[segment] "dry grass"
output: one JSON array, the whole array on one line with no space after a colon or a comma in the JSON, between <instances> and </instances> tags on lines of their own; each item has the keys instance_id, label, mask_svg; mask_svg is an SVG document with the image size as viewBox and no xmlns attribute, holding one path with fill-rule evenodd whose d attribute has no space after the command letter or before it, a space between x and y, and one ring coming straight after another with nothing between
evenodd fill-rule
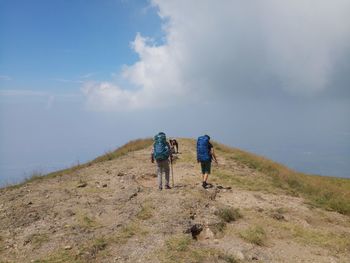
<instances>
[{"instance_id":1,"label":"dry grass","mask_svg":"<svg viewBox=\"0 0 350 263\"><path fill-rule=\"evenodd\" d=\"M141 220L147 220L153 217L153 213L155 208L150 201L146 201L142 204L141 209L137 214L136 217L137 218Z\"/></svg>"},{"instance_id":2,"label":"dry grass","mask_svg":"<svg viewBox=\"0 0 350 263\"><path fill-rule=\"evenodd\" d=\"M310 224L304 225L299 222L301 221L277 220L267 215L263 215L253 210L246 210L247 218L250 218L249 223L251 227L247 229L255 229L251 226L264 226L265 233L275 233L269 238L277 240L286 240L304 245L311 245L315 247L328 249L336 254L339 253L344 253L348 251L350 247L350 234L348 231L344 231L337 227L340 223L334 222L334 228L323 224L325 222L318 222L314 224ZM231 227L228 232L234 235L238 234L242 237L242 232L246 232L233 227ZM283 208L279 208L271 210L272 213L276 212L280 214L288 213L288 211ZM251 231L250 235L254 238L253 232L255 231Z\"/></svg>"},{"instance_id":3,"label":"dry grass","mask_svg":"<svg viewBox=\"0 0 350 263\"><path fill-rule=\"evenodd\" d=\"M97 257L101 254L101 252L105 250L106 249L108 245L108 241L103 237L100 237L90 242L83 247L80 251L76 258L84 262L96 262Z\"/></svg>"},{"instance_id":4,"label":"dry grass","mask_svg":"<svg viewBox=\"0 0 350 263\"><path fill-rule=\"evenodd\" d=\"M206 251L202 251L199 249L194 247L192 243L193 243L192 238L188 235L177 235L167 240L162 250L158 253L157 258L163 263L189 263L202 262L206 256Z\"/></svg>"},{"instance_id":5,"label":"dry grass","mask_svg":"<svg viewBox=\"0 0 350 263\"><path fill-rule=\"evenodd\" d=\"M37 234L33 234L29 237L28 237L31 241L32 246L35 250L36 249L40 247L49 240L49 238L48 234L44 233L35 233Z\"/></svg>"},{"instance_id":6,"label":"dry grass","mask_svg":"<svg viewBox=\"0 0 350 263\"><path fill-rule=\"evenodd\" d=\"M43 259L40 259L33 262L37 263L75 263L92 262L96 262L98 256L106 249L108 245L108 241L103 237L99 237L84 244L78 247L79 249L78 251L61 249L54 252L47 256Z\"/></svg>"},{"instance_id":7,"label":"dry grass","mask_svg":"<svg viewBox=\"0 0 350 263\"><path fill-rule=\"evenodd\" d=\"M255 244L259 246L263 246L266 242L266 234L264 229L260 226L254 226L240 232L240 236L247 241L251 243Z\"/></svg>"},{"instance_id":8,"label":"dry grass","mask_svg":"<svg viewBox=\"0 0 350 263\"><path fill-rule=\"evenodd\" d=\"M5 250L4 238L1 236L0 237L0 253Z\"/></svg>"},{"instance_id":9,"label":"dry grass","mask_svg":"<svg viewBox=\"0 0 350 263\"><path fill-rule=\"evenodd\" d=\"M207 247L203 247L198 244L188 235L179 234L170 238L165 242L165 246L158 251L155 255L161 263L194 263L217 262L238 263L239 261L234 257L216 249Z\"/></svg>"},{"instance_id":10,"label":"dry grass","mask_svg":"<svg viewBox=\"0 0 350 263\"><path fill-rule=\"evenodd\" d=\"M322 229L312 229L308 227L304 227L298 224L287 222L281 222L277 227L280 231L279 233L286 236L283 238L288 238L294 240L299 243L304 244L311 244L317 246L326 248L330 248L334 251L339 252L346 252L350 247L350 234L345 232L341 233L337 233Z\"/></svg>"},{"instance_id":11,"label":"dry grass","mask_svg":"<svg viewBox=\"0 0 350 263\"><path fill-rule=\"evenodd\" d=\"M124 244L131 238L135 236L144 236L148 234L148 230L147 232L138 222L132 222L122 228L116 235L111 238L111 241L118 244Z\"/></svg>"},{"instance_id":12,"label":"dry grass","mask_svg":"<svg viewBox=\"0 0 350 263\"><path fill-rule=\"evenodd\" d=\"M46 175L41 173L36 172L32 174L29 178L26 178L24 182L17 184L8 186L5 188L18 188L26 184L38 181L49 178L53 178L64 175L73 173L82 169L90 166L97 163L112 160L120 157L131 152L143 149L151 145L152 145L153 141L150 137L145 139L140 139L131 141L120 147L114 151L109 152L93 160L83 164L78 164L66 169L61 170L47 174Z\"/></svg>"},{"instance_id":13,"label":"dry grass","mask_svg":"<svg viewBox=\"0 0 350 263\"><path fill-rule=\"evenodd\" d=\"M242 216L239 210L240 209L236 209L229 207L224 207L226 208L221 208L216 211L215 214L216 215L222 220L227 223L229 223L237 220L241 218L242 218Z\"/></svg>"},{"instance_id":14,"label":"dry grass","mask_svg":"<svg viewBox=\"0 0 350 263\"><path fill-rule=\"evenodd\" d=\"M71 252L72 251L67 251L62 249L54 252L47 256L43 259L35 260L34 263L64 263L68 262L73 263L81 263L85 262L77 258L78 257Z\"/></svg>"},{"instance_id":15,"label":"dry grass","mask_svg":"<svg viewBox=\"0 0 350 263\"><path fill-rule=\"evenodd\" d=\"M228 147L218 143L214 143L216 150L223 154L234 161L242 164L249 168L260 172L267 175L271 178L269 185L283 190L292 195L300 195L307 199L309 203L317 207L321 207L330 210L336 211L342 214L350 215L350 180L348 179L311 175L296 172L282 165L269 160L263 157L256 155L237 149ZM245 179L244 177L241 182L237 183L244 184ZM259 191L259 186L253 183ZM231 179L236 181L239 179Z\"/></svg>"},{"instance_id":16,"label":"dry grass","mask_svg":"<svg viewBox=\"0 0 350 263\"><path fill-rule=\"evenodd\" d=\"M131 152L140 150L152 145L153 141L153 139L149 138L145 139L140 139L131 141L119 148L114 151L106 153L106 154L95 159L90 163L95 163L107 161L115 159L120 157L126 154Z\"/></svg>"}]
</instances>

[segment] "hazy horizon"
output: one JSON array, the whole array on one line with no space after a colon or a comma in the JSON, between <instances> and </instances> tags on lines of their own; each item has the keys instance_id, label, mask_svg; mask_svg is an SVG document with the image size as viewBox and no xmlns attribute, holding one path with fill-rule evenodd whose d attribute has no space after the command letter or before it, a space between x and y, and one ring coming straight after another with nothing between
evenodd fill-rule
<instances>
[{"instance_id":1,"label":"hazy horizon","mask_svg":"<svg viewBox=\"0 0 350 263\"><path fill-rule=\"evenodd\" d=\"M77 162L85 162L132 139L151 136L161 129L171 136L195 138L207 132L217 141L263 155L299 171L315 174L350 177L350 18L348 14L350 2L339 0L311 0L224 1L219 4L215 1L205 0L199 4L183 0L146 0L128 1L124 0L88 1L34 1L6 0L0 2L0 122L0 183L17 181L34 172L44 172L69 166Z\"/></svg>"}]
</instances>

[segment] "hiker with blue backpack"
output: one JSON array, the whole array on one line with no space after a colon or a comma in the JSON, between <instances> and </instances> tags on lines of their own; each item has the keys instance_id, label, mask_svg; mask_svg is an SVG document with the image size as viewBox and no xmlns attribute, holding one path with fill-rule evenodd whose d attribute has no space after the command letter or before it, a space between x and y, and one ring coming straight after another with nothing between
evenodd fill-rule
<instances>
[{"instance_id":1,"label":"hiker with blue backpack","mask_svg":"<svg viewBox=\"0 0 350 263\"><path fill-rule=\"evenodd\" d=\"M214 160L216 164L218 164L216 156L214 152L214 150L213 146L210 142L210 136L206 135L198 137L197 142L197 162L201 164L202 180L202 186L203 188L207 188L208 184L207 182L208 176L211 172L211 165L212 159Z\"/></svg>"},{"instance_id":2,"label":"hiker with blue backpack","mask_svg":"<svg viewBox=\"0 0 350 263\"><path fill-rule=\"evenodd\" d=\"M169 161L171 164L172 160L172 155L171 148L168 142L167 141L165 133L161 132L159 132L154 138L153 150L152 151L151 157L151 161L153 164L155 159L157 164L157 168L158 184L159 190L163 190L162 178L162 174L165 173L165 189L171 189L170 185L169 184L169 173L170 175Z\"/></svg>"}]
</instances>

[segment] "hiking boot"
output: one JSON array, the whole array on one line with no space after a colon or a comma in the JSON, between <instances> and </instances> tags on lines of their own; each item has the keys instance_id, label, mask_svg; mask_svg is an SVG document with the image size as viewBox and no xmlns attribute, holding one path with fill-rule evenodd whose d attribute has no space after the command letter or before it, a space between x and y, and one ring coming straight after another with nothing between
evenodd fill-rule
<instances>
[{"instance_id":1,"label":"hiking boot","mask_svg":"<svg viewBox=\"0 0 350 263\"><path fill-rule=\"evenodd\" d=\"M166 184L165 189L171 189L171 188L168 184L167 186Z\"/></svg>"},{"instance_id":2,"label":"hiking boot","mask_svg":"<svg viewBox=\"0 0 350 263\"><path fill-rule=\"evenodd\" d=\"M158 190L161 191L162 191L162 187L159 187Z\"/></svg>"},{"instance_id":3,"label":"hiking boot","mask_svg":"<svg viewBox=\"0 0 350 263\"><path fill-rule=\"evenodd\" d=\"M207 187L207 182L204 181L202 184L202 187L206 189Z\"/></svg>"}]
</instances>

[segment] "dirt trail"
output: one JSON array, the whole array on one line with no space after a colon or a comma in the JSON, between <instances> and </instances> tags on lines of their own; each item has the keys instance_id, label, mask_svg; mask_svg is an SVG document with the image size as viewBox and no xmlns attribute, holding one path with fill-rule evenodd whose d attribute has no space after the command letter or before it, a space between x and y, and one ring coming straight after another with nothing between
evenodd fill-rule
<instances>
[{"instance_id":1,"label":"dirt trail","mask_svg":"<svg viewBox=\"0 0 350 263\"><path fill-rule=\"evenodd\" d=\"M350 248L347 239L350 235L350 217L309 207L302 198L262 191L248 191L238 185L227 185L215 179L215 173L224 167L238 177L250 176L256 178L265 176L255 171L236 163L217 152L219 167L213 166L214 174L209 177L209 182L213 182L213 188L205 190L200 186L199 166L195 161L195 150L193 140L179 140L181 152L174 164L175 189L158 191L155 165L150 162L150 148L129 153L117 159L99 163L59 177L35 181L17 188L0 189L0 262L175 262L350 262ZM222 225L216 211L222 207L239 209L242 218ZM256 227L264 228L263 244L258 245L243 236L245 232ZM204 229L190 244L186 238L191 235L188 230L195 225L199 225ZM174 242L178 245L176 255L174 251Z\"/></svg>"}]
</instances>

